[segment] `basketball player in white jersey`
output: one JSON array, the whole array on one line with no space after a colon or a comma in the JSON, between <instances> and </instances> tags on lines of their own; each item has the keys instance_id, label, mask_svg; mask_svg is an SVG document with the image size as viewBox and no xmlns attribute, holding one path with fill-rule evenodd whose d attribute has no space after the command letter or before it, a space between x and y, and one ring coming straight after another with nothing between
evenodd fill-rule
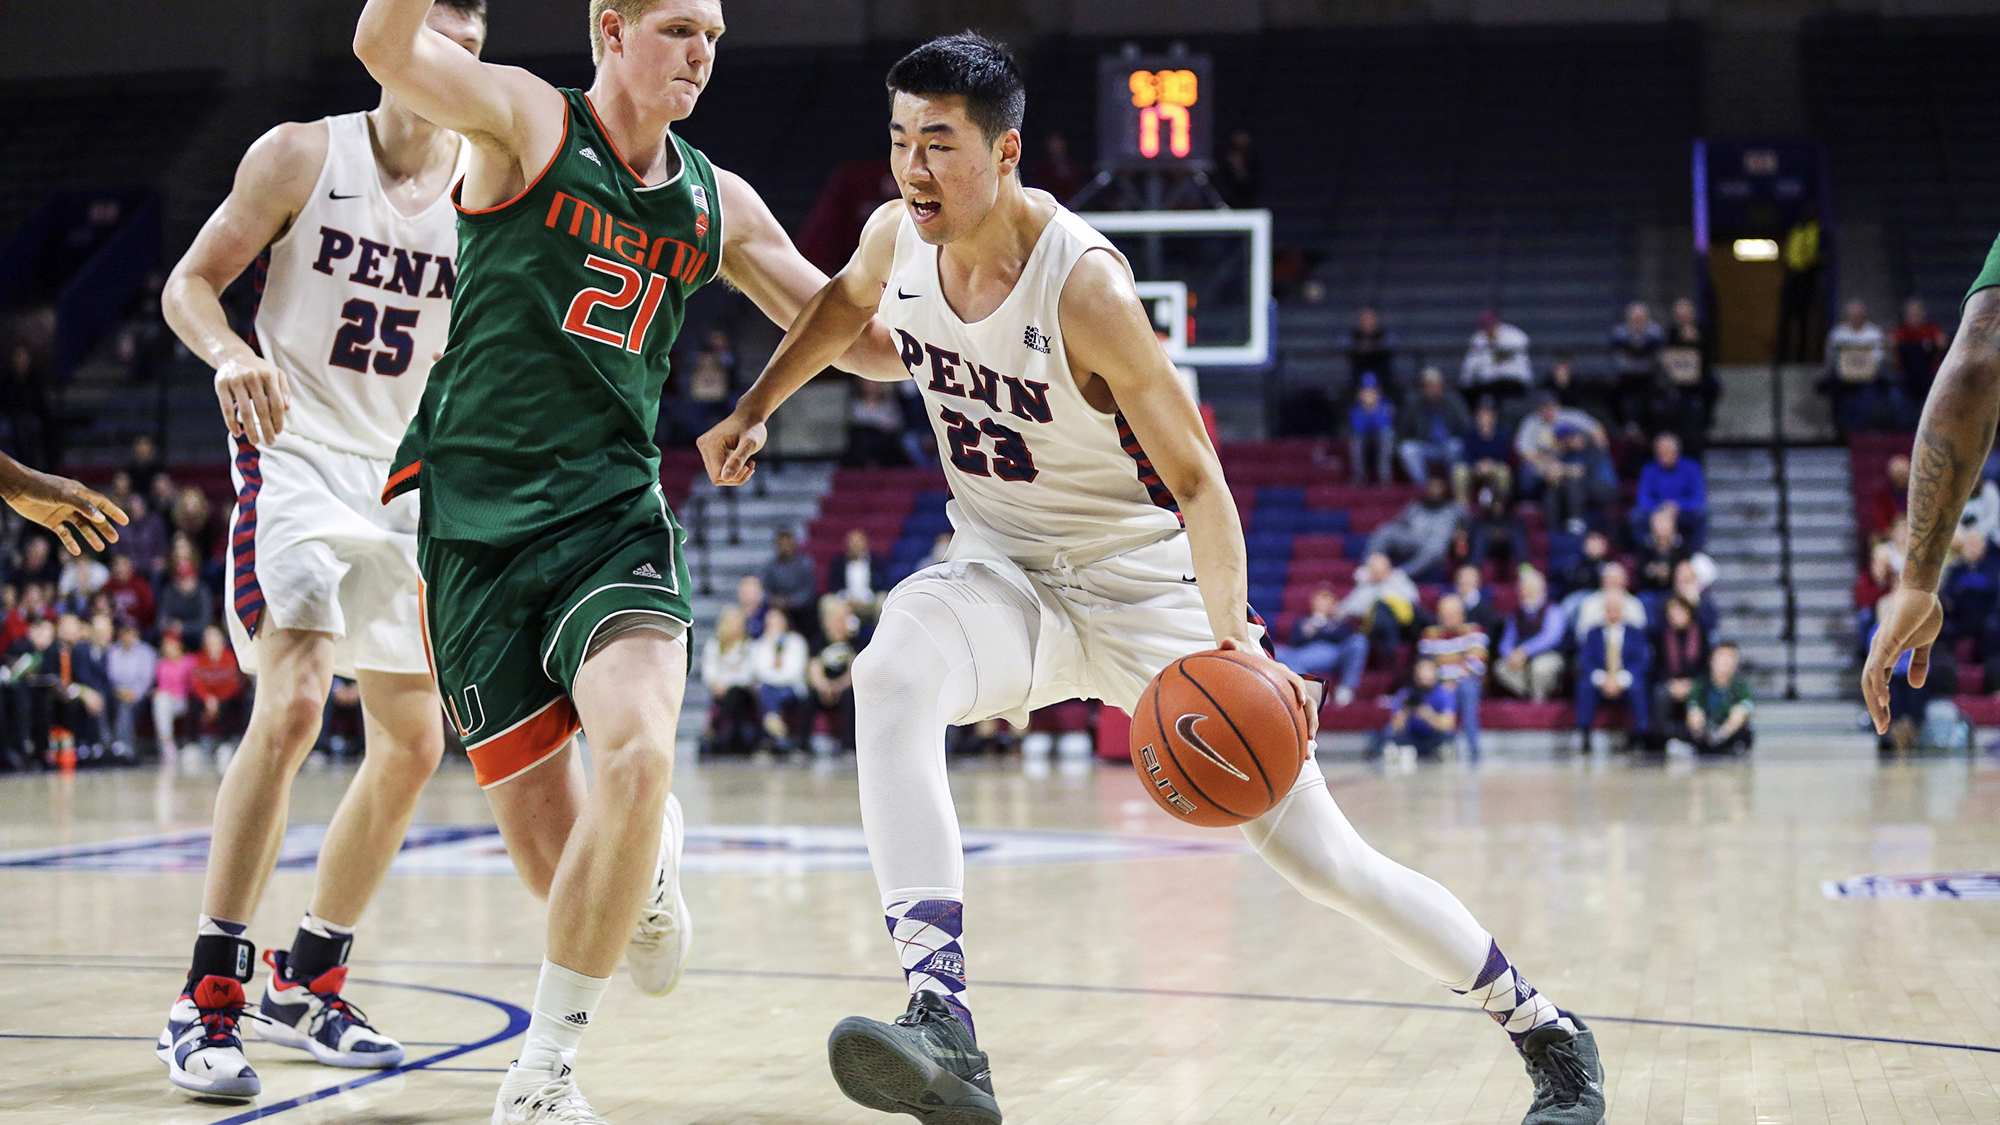
<instances>
[{"instance_id":1,"label":"basketball player in white jersey","mask_svg":"<svg viewBox=\"0 0 2000 1125\"><path fill-rule=\"evenodd\" d=\"M235 445L236 504L231 526L227 622L239 660L260 681L249 727L220 787L192 967L156 1049L175 1084L208 1096L250 1097L261 1089L236 1034L256 953L243 934L277 858L293 776L316 741L332 675L358 679L366 724L366 754L321 844L314 897L290 948L265 953L272 970L257 1022L260 1036L339 1067L382 1068L400 1064L404 1050L341 996L353 928L397 853L421 792L443 752L441 717L418 622L417 497L380 501L390 463L443 347L457 275L457 218L447 190L465 174L472 147L385 92L376 110L276 127L245 154L231 195L210 219L166 286L165 313L184 342L217 369L216 390ZM657 860L661 873L628 952L636 984L656 996L672 989L686 960L687 920L676 882L679 805L669 800ZM554 816L531 794L511 792L492 802L526 884L544 899L574 816ZM485 40L485 0L436 0L426 24L476 56ZM217 297L255 258L261 291L250 341L232 332Z\"/></svg>"},{"instance_id":2,"label":"basketball player in white jersey","mask_svg":"<svg viewBox=\"0 0 2000 1125\"><path fill-rule=\"evenodd\" d=\"M1255 652L1263 629L1247 606L1245 551L1237 513L1196 409L1155 337L1124 259L1089 225L1017 179L1024 94L1018 72L1002 48L971 34L934 39L890 70L892 161L903 195L874 214L851 261L809 304L738 409L699 443L718 484L746 480L770 414L878 314L902 342L903 361L922 389L951 485L954 538L946 561L910 576L888 596L875 637L855 663L859 781L864 825L890 931L914 996L894 1024L852 1017L836 1026L828 1047L836 1081L859 1104L944 1125L992 1125L1001 1119L965 998L963 859L942 749L944 728L1083 696L1131 710L1150 678L1175 658L1217 646ZM1590 1125L1603 1119L1601 1073L1591 1032L1518 977L1488 932L1439 884L1382 856L1357 837L1309 759L1291 793L1243 831L1258 852L1306 895L1367 925L1398 957L1489 1011L1511 1034L1537 1087L1527 1120L1536 1125ZM1308 685L1285 676L1303 705Z\"/></svg>"}]
</instances>

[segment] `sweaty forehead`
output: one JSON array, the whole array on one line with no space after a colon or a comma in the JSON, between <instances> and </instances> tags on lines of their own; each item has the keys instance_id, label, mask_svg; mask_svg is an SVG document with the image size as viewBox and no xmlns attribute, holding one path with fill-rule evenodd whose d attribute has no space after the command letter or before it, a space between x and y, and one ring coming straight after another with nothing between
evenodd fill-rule
<instances>
[{"instance_id":1,"label":"sweaty forehead","mask_svg":"<svg viewBox=\"0 0 2000 1125\"><path fill-rule=\"evenodd\" d=\"M722 6L714 0L659 0L639 18L643 21L679 21L694 24L705 30L720 34L724 29Z\"/></svg>"},{"instance_id":2,"label":"sweaty forehead","mask_svg":"<svg viewBox=\"0 0 2000 1125\"><path fill-rule=\"evenodd\" d=\"M891 106L891 126L907 132L936 132L949 131L954 133L975 131L966 111L966 98L958 94L922 95L897 90Z\"/></svg>"}]
</instances>

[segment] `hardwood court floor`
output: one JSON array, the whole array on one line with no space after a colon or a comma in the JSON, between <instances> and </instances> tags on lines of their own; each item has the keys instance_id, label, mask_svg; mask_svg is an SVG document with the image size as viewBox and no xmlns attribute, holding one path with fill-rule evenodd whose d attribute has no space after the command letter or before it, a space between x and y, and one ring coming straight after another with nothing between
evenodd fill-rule
<instances>
[{"instance_id":1,"label":"hardwood court floor","mask_svg":"<svg viewBox=\"0 0 2000 1125\"><path fill-rule=\"evenodd\" d=\"M2000 903L1972 898L1830 899L1821 882L1860 875L2000 870L2000 770L1984 761L1879 765L1871 758L1810 758L1698 767L1534 756L1400 774L1352 763L1329 767L1339 801L1376 846L1453 887L1541 989L1594 1022L1606 1061L1612 1122L2000 1122ZM1385 953L1361 927L1301 900L1229 834L1181 829L1157 811L1124 768L1031 777L1013 764L963 769L954 779L968 834L971 995L1008 1120L1016 1125L1518 1122L1530 1094L1517 1060L1493 1024ZM266 1086L256 1106L199 1104L168 1086L150 1048L184 967L200 887L199 856L215 780L211 770L0 778L0 1123L378 1122L484 1123L533 990L543 915L497 855L483 800L462 765L439 774L418 816L423 828L360 929L349 992L382 1028L405 1039L414 1068L388 1075L327 1069L253 1039L247 1049ZM685 766L677 783L692 826L687 894L698 925L691 973L673 997L652 1001L616 980L581 1055L580 1078L597 1109L616 1125L890 1122L844 1101L825 1070L824 1036L841 1016L895 1014L903 1001L859 839L852 768ZM310 829L288 851L251 933L262 945L287 941L310 888ZM310 767L294 792L294 823L324 824L348 775Z\"/></svg>"}]
</instances>

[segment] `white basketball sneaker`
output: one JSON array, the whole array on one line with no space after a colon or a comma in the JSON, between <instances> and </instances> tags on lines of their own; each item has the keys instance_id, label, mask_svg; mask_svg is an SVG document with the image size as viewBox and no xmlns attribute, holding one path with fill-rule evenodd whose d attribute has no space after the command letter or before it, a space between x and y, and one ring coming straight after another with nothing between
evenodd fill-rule
<instances>
[{"instance_id":1,"label":"white basketball sneaker","mask_svg":"<svg viewBox=\"0 0 2000 1125\"><path fill-rule=\"evenodd\" d=\"M648 996L667 996L679 983L690 953L692 922L679 886L679 866L684 844L684 822L678 798L670 793L666 802L654 885L628 949L627 960L635 985Z\"/></svg>"},{"instance_id":2,"label":"white basketball sneaker","mask_svg":"<svg viewBox=\"0 0 2000 1125\"><path fill-rule=\"evenodd\" d=\"M210 975L190 983L170 1010L167 1024L156 1045L156 1054L168 1067L170 1081L185 1089L210 1097L250 1099L261 1093L261 1083L244 1056L238 1027L248 1005L241 983L230 977Z\"/></svg>"},{"instance_id":3,"label":"white basketball sneaker","mask_svg":"<svg viewBox=\"0 0 2000 1125\"><path fill-rule=\"evenodd\" d=\"M347 966L337 966L311 981L298 981L290 971L288 950L267 950L263 957L272 970L260 1008L265 1019L256 1028L261 1039L307 1052L321 1064L343 1068L380 1069L401 1065L406 1052L397 1041L371 1027L364 1013L340 995L347 977Z\"/></svg>"},{"instance_id":4,"label":"white basketball sneaker","mask_svg":"<svg viewBox=\"0 0 2000 1125\"><path fill-rule=\"evenodd\" d=\"M609 1125L592 1110L573 1078L575 1052L561 1052L561 1066L556 1072L526 1070L514 1062L503 1077L490 1125Z\"/></svg>"}]
</instances>

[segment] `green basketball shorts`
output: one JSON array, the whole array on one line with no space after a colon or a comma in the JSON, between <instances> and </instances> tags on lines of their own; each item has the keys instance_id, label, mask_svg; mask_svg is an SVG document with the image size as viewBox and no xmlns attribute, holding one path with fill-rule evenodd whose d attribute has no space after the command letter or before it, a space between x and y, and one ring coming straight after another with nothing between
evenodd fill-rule
<instances>
[{"instance_id":1,"label":"green basketball shorts","mask_svg":"<svg viewBox=\"0 0 2000 1125\"><path fill-rule=\"evenodd\" d=\"M685 537L657 484L623 507L600 509L547 536L504 549L470 541L418 536L425 643L445 712L467 748L480 786L491 787L521 774L560 750L581 725L569 693L595 633L608 618L629 613L656 615L685 637L691 620L689 573L682 548Z\"/></svg>"}]
</instances>

